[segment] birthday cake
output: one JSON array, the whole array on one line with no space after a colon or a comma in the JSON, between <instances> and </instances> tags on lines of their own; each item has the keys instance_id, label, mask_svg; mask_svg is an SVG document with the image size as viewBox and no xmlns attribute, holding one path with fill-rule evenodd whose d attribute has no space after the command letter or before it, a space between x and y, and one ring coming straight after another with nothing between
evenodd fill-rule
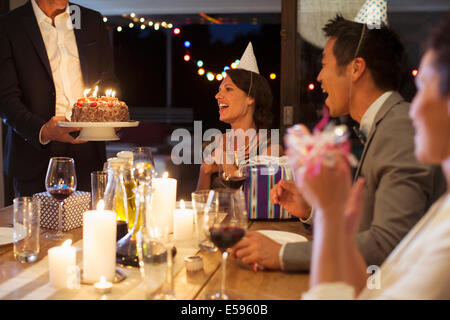
<instances>
[{"instance_id":1,"label":"birthday cake","mask_svg":"<svg viewBox=\"0 0 450 320\"><path fill-rule=\"evenodd\" d=\"M129 111L127 106L124 102L113 96L106 96L98 97L92 96L78 99L72 108L71 121L74 122L124 122L129 120Z\"/></svg>"}]
</instances>

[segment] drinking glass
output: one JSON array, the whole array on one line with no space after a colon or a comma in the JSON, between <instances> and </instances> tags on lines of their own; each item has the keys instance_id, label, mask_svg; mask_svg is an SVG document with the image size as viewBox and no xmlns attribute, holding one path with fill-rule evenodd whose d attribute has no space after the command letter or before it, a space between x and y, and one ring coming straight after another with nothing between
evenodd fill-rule
<instances>
[{"instance_id":1,"label":"drinking glass","mask_svg":"<svg viewBox=\"0 0 450 320\"><path fill-rule=\"evenodd\" d=\"M244 184L247 174L246 166L245 162L243 162L238 160L237 151L235 151L231 154L227 154L224 163L219 166L219 176L221 180L227 189L241 189Z\"/></svg>"},{"instance_id":2,"label":"drinking glass","mask_svg":"<svg viewBox=\"0 0 450 320\"><path fill-rule=\"evenodd\" d=\"M209 233L209 238L218 248L221 252L222 256L222 271L220 292L217 292L205 295L207 299L220 300L225 300L229 299L225 289L226 279L226 265L228 254L227 249L233 247L245 234L247 226L247 214L245 204L244 195L242 191L238 190L217 190L213 191L215 195L213 200L218 208L213 212L207 215L204 220L204 230Z\"/></svg>"},{"instance_id":3,"label":"drinking glass","mask_svg":"<svg viewBox=\"0 0 450 320\"><path fill-rule=\"evenodd\" d=\"M21 197L13 199L13 229L14 257L22 263L27 262L32 262L36 261L40 250L39 244L40 222L40 200L29 197Z\"/></svg>"},{"instance_id":4,"label":"drinking glass","mask_svg":"<svg viewBox=\"0 0 450 320\"><path fill-rule=\"evenodd\" d=\"M47 237L55 240L63 240L66 236L62 230L62 211L63 201L73 193L76 189L77 180L76 178L74 160L68 157L52 157L50 160L46 176L45 184L47 192L53 196L57 200L59 205L58 216L58 230L56 234L47 234Z\"/></svg>"},{"instance_id":5,"label":"drinking glass","mask_svg":"<svg viewBox=\"0 0 450 320\"><path fill-rule=\"evenodd\" d=\"M213 214L216 210L215 202L211 201L208 205L208 200L210 195L211 190L200 190L191 193L192 202L192 206L194 211L194 220L195 232L197 243L201 251L217 251L217 247L212 242L209 238L209 229L206 234L203 227L205 216L209 214ZM214 192L212 192L212 201L214 198Z\"/></svg>"},{"instance_id":6,"label":"drinking glass","mask_svg":"<svg viewBox=\"0 0 450 320\"><path fill-rule=\"evenodd\" d=\"M98 202L99 200L104 199L104 194L106 189L108 176L106 171L95 171L91 172L91 206L92 210L95 210Z\"/></svg>"}]
</instances>

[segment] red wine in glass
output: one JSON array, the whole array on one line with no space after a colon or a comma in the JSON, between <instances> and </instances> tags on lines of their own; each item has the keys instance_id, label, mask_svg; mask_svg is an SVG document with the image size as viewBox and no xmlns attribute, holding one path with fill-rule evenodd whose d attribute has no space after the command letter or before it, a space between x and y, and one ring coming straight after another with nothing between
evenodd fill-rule
<instances>
[{"instance_id":1,"label":"red wine in glass","mask_svg":"<svg viewBox=\"0 0 450 320\"><path fill-rule=\"evenodd\" d=\"M65 200L68 197L74 192L74 189L69 187L65 185L64 185L60 187L49 188L48 192L58 201L61 202Z\"/></svg>"},{"instance_id":2,"label":"red wine in glass","mask_svg":"<svg viewBox=\"0 0 450 320\"><path fill-rule=\"evenodd\" d=\"M222 251L232 247L245 235L245 229L241 227L235 226L220 226L216 227L212 227L209 229L210 233L210 238L213 243Z\"/></svg>"}]
</instances>

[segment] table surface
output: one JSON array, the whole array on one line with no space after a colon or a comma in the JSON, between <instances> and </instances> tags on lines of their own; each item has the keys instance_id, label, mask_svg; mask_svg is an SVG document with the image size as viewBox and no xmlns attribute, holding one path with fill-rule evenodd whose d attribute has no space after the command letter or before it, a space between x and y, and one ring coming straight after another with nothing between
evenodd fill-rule
<instances>
[{"instance_id":1,"label":"table surface","mask_svg":"<svg viewBox=\"0 0 450 320\"><path fill-rule=\"evenodd\" d=\"M111 292L106 295L97 294L92 285L82 284L79 289L55 289L50 286L49 281L47 253L50 248L61 243L46 239L45 235L56 231L41 228L40 243L40 251L37 262L31 263L20 263L13 258L13 244L0 245L0 299L79 299L83 300L96 299L116 300L121 299L131 300L146 299L138 268L126 267L120 269L127 274L127 278L119 283L115 283ZM300 299L303 292L307 291L309 286L309 277L307 273L292 273L277 271L261 271L255 272L247 266L243 266L238 260L228 258L226 272L226 289L231 298L241 300L287 300ZM194 242L175 243L178 250L175 260L174 277L174 284L176 299L187 300L203 300L208 292L219 291L221 276L221 256L219 252L203 252L196 250ZM295 233L308 237L300 222L296 221L249 221L248 230L277 230ZM203 257L204 270L196 272L186 272L183 260L185 255L197 254ZM0 209L0 226L12 226L12 206ZM67 232L75 246L80 246L82 242L82 227Z\"/></svg>"}]
</instances>

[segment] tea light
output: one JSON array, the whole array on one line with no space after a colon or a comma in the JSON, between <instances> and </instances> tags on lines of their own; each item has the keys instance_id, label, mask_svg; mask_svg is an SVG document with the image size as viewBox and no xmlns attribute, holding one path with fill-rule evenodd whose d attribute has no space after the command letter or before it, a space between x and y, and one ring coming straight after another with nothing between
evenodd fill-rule
<instances>
[{"instance_id":1,"label":"tea light","mask_svg":"<svg viewBox=\"0 0 450 320\"><path fill-rule=\"evenodd\" d=\"M186 209L185 206L184 200L180 200L180 209L174 210L174 240L187 240L191 239L193 235L194 217L192 209Z\"/></svg>"},{"instance_id":2,"label":"tea light","mask_svg":"<svg viewBox=\"0 0 450 320\"><path fill-rule=\"evenodd\" d=\"M153 179L152 184L153 189L152 196L152 206L150 214L152 214L158 225L169 230L169 232L173 232L174 227L173 216L174 211L176 207L176 202L177 180L172 178L168 178L168 174L169 173L165 172L162 178ZM153 219L147 219L147 221L151 221Z\"/></svg>"},{"instance_id":3,"label":"tea light","mask_svg":"<svg viewBox=\"0 0 450 320\"><path fill-rule=\"evenodd\" d=\"M116 212L108 210L103 210L104 206L103 200L100 200L97 206L97 210L86 211L83 216L83 280L88 283L92 283L98 280L102 275L109 281L114 279L116 263L116 234L117 230L116 221Z\"/></svg>"},{"instance_id":4,"label":"tea light","mask_svg":"<svg viewBox=\"0 0 450 320\"><path fill-rule=\"evenodd\" d=\"M96 292L100 294L105 294L110 292L112 288L112 283L106 280L105 276L101 276L100 279L100 281L95 283L94 286Z\"/></svg>"},{"instance_id":5,"label":"tea light","mask_svg":"<svg viewBox=\"0 0 450 320\"><path fill-rule=\"evenodd\" d=\"M57 246L52 248L48 250L48 257L49 267L50 283L52 287L59 288L65 288L69 287L68 282L71 276L70 269L76 266L76 247L71 246L72 240L68 239L61 246Z\"/></svg>"}]
</instances>

